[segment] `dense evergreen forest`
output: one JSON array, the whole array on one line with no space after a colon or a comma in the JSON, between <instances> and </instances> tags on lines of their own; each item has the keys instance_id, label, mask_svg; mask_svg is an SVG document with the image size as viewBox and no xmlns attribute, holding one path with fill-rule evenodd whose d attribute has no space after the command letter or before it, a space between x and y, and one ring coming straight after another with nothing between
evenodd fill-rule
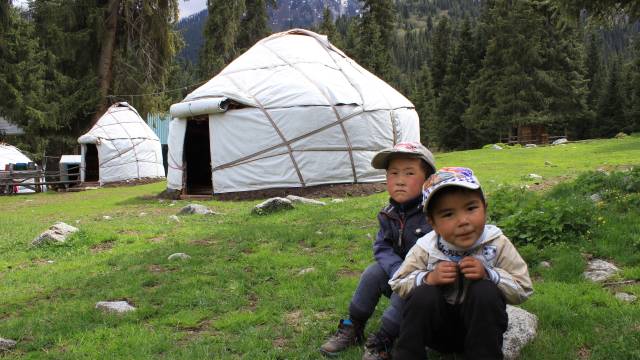
<instances>
[{"instance_id":1,"label":"dense evergreen forest","mask_svg":"<svg viewBox=\"0 0 640 360\"><path fill-rule=\"evenodd\" d=\"M321 21L308 26L324 34L352 58L405 94L415 105L420 116L422 140L427 146L444 150L474 148L506 139L523 127L542 129L550 135L565 135L574 140L607 136L640 130L640 65L639 6L636 1L528 0L502 1L478 0L364 0L359 9L340 15L335 8L325 8ZM15 141L36 156L45 152L59 154L76 146L75 139L90 126L111 101L127 100L143 114L150 111L166 112L170 104L181 100L187 93L211 77L260 39L271 33L277 0L208 0L208 15L202 26L203 41L192 62L178 55L187 33L177 27L177 0L64 0L31 2L27 9L12 7L12 0L0 0L0 115L23 127L27 135Z\"/></svg>"}]
</instances>

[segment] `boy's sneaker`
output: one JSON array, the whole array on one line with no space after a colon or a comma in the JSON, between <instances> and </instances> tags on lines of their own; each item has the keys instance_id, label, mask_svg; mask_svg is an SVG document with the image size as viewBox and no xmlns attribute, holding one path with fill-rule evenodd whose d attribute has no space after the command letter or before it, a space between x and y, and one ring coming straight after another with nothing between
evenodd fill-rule
<instances>
[{"instance_id":1,"label":"boy's sneaker","mask_svg":"<svg viewBox=\"0 0 640 360\"><path fill-rule=\"evenodd\" d=\"M339 352L344 350L351 346L357 345L362 343L364 337L363 332L363 327L353 323L350 319L341 319L336 333L327 340L320 348L321 353L328 356L336 356Z\"/></svg>"},{"instance_id":2,"label":"boy's sneaker","mask_svg":"<svg viewBox=\"0 0 640 360\"><path fill-rule=\"evenodd\" d=\"M364 352L362 360L390 360L393 346L393 340L382 331L381 330L377 332L370 334L365 344L364 348Z\"/></svg>"}]
</instances>

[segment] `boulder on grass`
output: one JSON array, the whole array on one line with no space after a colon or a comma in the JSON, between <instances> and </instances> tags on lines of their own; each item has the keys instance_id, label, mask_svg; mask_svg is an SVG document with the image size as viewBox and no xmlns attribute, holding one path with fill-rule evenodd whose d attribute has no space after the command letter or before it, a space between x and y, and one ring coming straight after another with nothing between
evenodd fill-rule
<instances>
[{"instance_id":1,"label":"boulder on grass","mask_svg":"<svg viewBox=\"0 0 640 360\"><path fill-rule=\"evenodd\" d=\"M95 304L95 308L103 310L108 312L119 313L124 313L136 310L136 308L132 306L126 301L101 301Z\"/></svg>"},{"instance_id":2,"label":"boulder on grass","mask_svg":"<svg viewBox=\"0 0 640 360\"><path fill-rule=\"evenodd\" d=\"M293 209L294 207L291 200L284 198L279 197L275 197L267 200L255 206L252 212L258 215L264 215L279 211Z\"/></svg>"},{"instance_id":3,"label":"boulder on grass","mask_svg":"<svg viewBox=\"0 0 640 360\"><path fill-rule=\"evenodd\" d=\"M184 207L180 210L178 214L181 215L188 215L192 214L203 215L215 215L216 213L207 207L203 205L197 204L188 204L188 205Z\"/></svg>"},{"instance_id":4,"label":"boulder on grass","mask_svg":"<svg viewBox=\"0 0 640 360\"><path fill-rule=\"evenodd\" d=\"M508 323L508 327L503 336L503 351L504 359L507 360L517 359L523 347L530 342L536 337L538 320L536 316L518 307L507 305Z\"/></svg>"},{"instance_id":5,"label":"boulder on grass","mask_svg":"<svg viewBox=\"0 0 640 360\"><path fill-rule=\"evenodd\" d=\"M613 277L616 273L620 271L616 266L610 263L600 259L594 259L589 261L586 271L583 274L586 278L594 282L603 282Z\"/></svg>"},{"instance_id":6,"label":"boulder on grass","mask_svg":"<svg viewBox=\"0 0 640 360\"><path fill-rule=\"evenodd\" d=\"M0 353L3 353L1 352L9 350L14 349L17 343L16 341L8 339L5 339L0 337Z\"/></svg>"},{"instance_id":7,"label":"boulder on grass","mask_svg":"<svg viewBox=\"0 0 640 360\"><path fill-rule=\"evenodd\" d=\"M316 200L298 196L294 195L287 195L286 198L287 199L294 203L299 203L315 205L323 206L327 205L324 202Z\"/></svg>"},{"instance_id":8,"label":"boulder on grass","mask_svg":"<svg viewBox=\"0 0 640 360\"><path fill-rule=\"evenodd\" d=\"M56 243L64 243L69 236L79 230L78 228L74 227L63 222L58 222L45 231L33 240L31 244L34 246L40 246L45 244Z\"/></svg>"}]
</instances>

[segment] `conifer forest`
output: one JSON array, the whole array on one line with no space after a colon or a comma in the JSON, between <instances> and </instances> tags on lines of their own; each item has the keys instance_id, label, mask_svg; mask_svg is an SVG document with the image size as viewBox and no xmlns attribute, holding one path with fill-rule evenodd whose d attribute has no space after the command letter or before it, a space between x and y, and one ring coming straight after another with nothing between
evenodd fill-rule
<instances>
[{"instance_id":1,"label":"conifer forest","mask_svg":"<svg viewBox=\"0 0 640 360\"><path fill-rule=\"evenodd\" d=\"M307 28L326 35L332 43L365 68L393 86L414 103L419 116L423 144L442 151L478 148L489 143L503 142L520 125L544 126L549 135L562 135L574 140L605 137L640 131L640 6L637 1L593 0L363 0L356 14L339 15L327 6L319 20L308 24ZM169 106L217 74L223 68L259 40L274 32L270 25L270 11L281 3L275 0L207 0L208 15L201 30L201 44L191 57L184 55L190 40L179 27L178 0L31 0L19 7L11 0L0 0L0 115L25 129L19 145L32 154L63 153L77 145L76 140L113 101L128 101L142 114L168 112Z\"/></svg>"}]
</instances>

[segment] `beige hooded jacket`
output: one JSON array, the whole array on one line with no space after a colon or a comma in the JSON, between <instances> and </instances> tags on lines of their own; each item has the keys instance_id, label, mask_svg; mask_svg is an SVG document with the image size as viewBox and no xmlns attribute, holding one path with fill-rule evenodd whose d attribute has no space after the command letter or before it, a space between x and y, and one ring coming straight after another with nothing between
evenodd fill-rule
<instances>
[{"instance_id":1,"label":"beige hooded jacket","mask_svg":"<svg viewBox=\"0 0 640 360\"><path fill-rule=\"evenodd\" d=\"M533 292L532 283L528 273L527 265L514 246L498 227L491 225L485 225L485 229L478 244L466 251L472 256L480 260L484 265L487 272L487 278L495 283L502 292L508 304L519 304L525 301ZM433 270L439 261L455 261L438 248L438 235L433 231L418 240L416 244L409 252L404 261L389 282L391 289L405 299L416 286L423 284L423 280L429 272ZM453 304L461 303L464 299L469 283L461 274L455 283L448 285L443 285L445 289L445 296L448 303Z\"/></svg>"}]
</instances>

